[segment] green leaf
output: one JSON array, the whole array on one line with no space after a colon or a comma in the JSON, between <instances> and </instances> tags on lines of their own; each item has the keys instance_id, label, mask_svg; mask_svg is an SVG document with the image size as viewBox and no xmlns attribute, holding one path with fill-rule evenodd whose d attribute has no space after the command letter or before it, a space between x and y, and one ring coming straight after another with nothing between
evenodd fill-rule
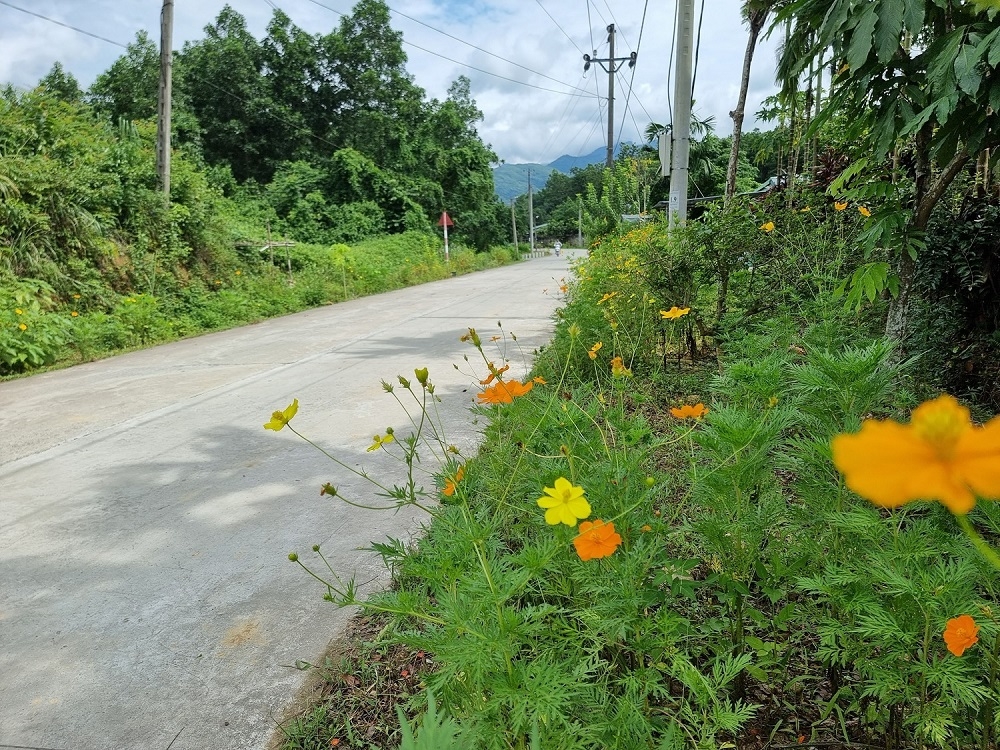
<instances>
[{"instance_id":1,"label":"green leaf","mask_svg":"<svg viewBox=\"0 0 1000 750\"><path fill-rule=\"evenodd\" d=\"M977 93L982 81L982 75L979 70L979 60L975 50L972 45L963 45L959 51L954 64L956 77L959 88L973 98Z\"/></svg>"},{"instance_id":2,"label":"green leaf","mask_svg":"<svg viewBox=\"0 0 1000 750\"><path fill-rule=\"evenodd\" d=\"M883 0L879 4L874 39L877 55L879 62L884 64L890 60L899 48L899 42L902 32L903 20L906 4L906 0Z\"/></svg>"},{"instance_id":3,"label":"green leaf","mask_svg":"<svg viewBox=\"0 0 1000 750\"><path fill-rule=\"evenodd\" d=\"M923 2L904 2L904 17L903 21L906 31L913 35L919 34L923 29L925 8Z\"/></svg>"},{"instance_id":4,"label":"green leaf","mask_svg":"<svg viewBox=\"0 0 1000 750\"><path fill-rule=\"evenodd\" d=\"M955 71L955 61L962 43L962 35L953 33L934 44L926 53L930 58L927 73L927 80L933 92L939 96L949 94L955 87L954 75Z\"/></svg>"},{"instance_id":5,"label":"green leaf","mask_svg":"<svg viewBox=\"0 0 1000 750\"><path fill-rule=\"evenodd\" d=\"M878 20L877 6L873 4L869 6L852 32L850 46L847 53L847 63L852 71L857 71L867 62L872 46L875 27Z\"/></svg>"}]
</instances>

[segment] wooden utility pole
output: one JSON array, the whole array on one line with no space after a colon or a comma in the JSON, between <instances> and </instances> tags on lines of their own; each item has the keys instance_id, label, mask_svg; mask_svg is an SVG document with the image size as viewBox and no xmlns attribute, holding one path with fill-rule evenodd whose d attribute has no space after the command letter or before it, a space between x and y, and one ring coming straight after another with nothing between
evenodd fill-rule
<instances>
[{"instance_id":1,"label":"wooden utility pole","mask_svg":"<svg viewBox=\"0 0 1000 750\"><path fill-rule=\"evenodd\" d=\"M160 188L169 199L170 192L171 132L172 65L173 0L163 0L161 19L160 70L157 141L157 172Z\"/></svg>"},{"instance_id":2,"label":"wooden utility pole","mask_svg":"<svg viewBox=\"0 0 1000 750\"><path fill-rule=\"evenodd\" d=\"M678 26L676 44L673 120L670 133L673 140L669 202L669 228L686 221L689 171L690 129L691 111L694 22L694 0L678 0Z\"/></svg>"},{"instance_id":3,"label":"wooden utility pole","mask_svg":"<svg viewBox=\"0 0 1000 750\"><path fill-rule=\"evenodd\" d=\"M607 26L609 46L609 57L600 59L587 54L583 56L585 63L583 71L587 71L592 63L598 63L609 75L607 146L606 165L609 169L613 167L615 142L614 141L614 76L621 66L615 63L627 62L630 68L635 66L637 56L634 51L629 57L615 58L614 54L615 48L615 27L613 23Z\"/></svg>"}]
</instances>

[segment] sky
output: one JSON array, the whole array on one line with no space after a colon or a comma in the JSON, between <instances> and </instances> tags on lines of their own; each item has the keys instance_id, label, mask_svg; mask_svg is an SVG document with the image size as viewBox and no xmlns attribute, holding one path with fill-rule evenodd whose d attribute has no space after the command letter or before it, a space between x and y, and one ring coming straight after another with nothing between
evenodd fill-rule
<instances>
[{"instance_id":1,"label":"sky","mask_svg":"<svg viewBox=\"0 0 1000 750\"><path fill-rule=\"evenodd\" d=\"M481 138L507 163L547 163L564 154L581 155L606 146L608 74L595 64L585 73L583 55L609 58L607 25L615 24L615 58L638 51L635 69L623 65L615 78L614 121L615 141L643 142L647 124L671 122L670 92L674 89L672 60L675 0L389 0L394 30L402 31L408 71L429 98L445 99L450 84L461 74L470 78L472 95L485 117L477 126ZM158 41L162 0L0 0L0 82L30 89L58 61L86 88L124 52L123 47L143 28ZM715 117L716 134L726 136L733 130L729 114L737 100L747 34L740 13L741 0L696 0L696 20L705 2L696 70L694 114L699 118ZM326 33L339 26L340 14L351 12L353 0L231 0L227 3L246 18L252 34L261 39L276 6L308 33ZM226 0L174 0L173 49L204 37L203 28L215 19ZM774 93L775 40L763 39L756 50L747 103L745 129L770 127L753 119L763 100ZM103 41L18 10L13 5L111 41Z\"/></svg>"}]
</instances>

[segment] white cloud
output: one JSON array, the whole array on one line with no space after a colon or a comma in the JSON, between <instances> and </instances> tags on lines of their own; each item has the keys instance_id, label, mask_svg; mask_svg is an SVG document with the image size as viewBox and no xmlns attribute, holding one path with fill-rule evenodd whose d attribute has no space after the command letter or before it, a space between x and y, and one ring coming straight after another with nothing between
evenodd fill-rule
<instances>
[{"instance_id":1,"label":"white cloud","mask_svg":"<svg viewBox=\"0 0 1000 750\"><path fill-rule=\"evenodd\" d=\"M409 59L407 69L429 97L444 98L451 81L463 74L471 78L473 95L485 116L478 131L504 160L549 162L564 153L587 153L603 145L606 137L605 101L589 94L607 95L607 75L595 65L584 75L582 54L597 48L599 57L608 57L605 26L613 21L617 27L616 57L626 57L642 39L635 73L624 67L616 80L615 130L623 140L641 141L648 122L669 122L668 90L673 89L671 56L674 3L590 2L589 24L587 5L576 0L519 1L389 0L392 8L481 48L477 50L394 13L391 22L413 46L404 46ZM121 54L123 49L0 5L0 81L30 88L58 60L86 86ZM695 105L699 116L715 115L717 132L724 135L732 129L728 113L735 105L747 34L739 14L740 0L706 0L706 8L699 52ZM160 0L90 0L12 0L23 7L124 44L133 40L137 31L145 28L155 40L159 34ZM174 48L199 38L224 5L224 0L175 3ZM745 126L753 128L753 116L764 98L773 92L774 40L762 40L756 53ZM273 0L294 22L310 33L326 33L339 25L340 16L309 0ZM263 0L229 0L258 38L262 37L273 9ZM352 5L344 0L320 0L323 5L348 14ZM565 95L574 87L582 87L587 97ZM624 109L630 80L633 86L628 112Z\"/></svg>"}]
</instances>

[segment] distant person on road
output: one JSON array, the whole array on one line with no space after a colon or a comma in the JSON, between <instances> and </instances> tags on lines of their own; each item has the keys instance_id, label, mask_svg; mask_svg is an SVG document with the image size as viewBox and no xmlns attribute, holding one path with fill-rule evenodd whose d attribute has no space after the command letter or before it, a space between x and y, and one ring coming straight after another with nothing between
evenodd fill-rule
<instances>
[{"instance_id":1,"label":"distant person on road","mask_svg":"<svg viewBox=\"0 0 1000 750\"><path fill-rule=\"evenodd\" d=\"M556 257L559 257L560 255L561 246L561 242L557 241L554 244L554 248Z\"/></svg>"}]
</instances>

